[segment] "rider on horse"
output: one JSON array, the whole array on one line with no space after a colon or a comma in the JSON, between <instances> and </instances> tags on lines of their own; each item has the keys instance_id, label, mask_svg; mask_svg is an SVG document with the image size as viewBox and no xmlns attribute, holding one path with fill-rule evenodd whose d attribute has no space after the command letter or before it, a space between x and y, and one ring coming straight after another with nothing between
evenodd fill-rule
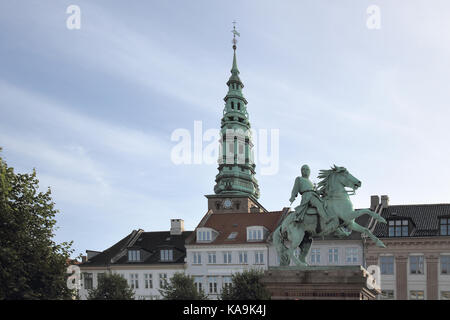
<instances>
[{"instance_id":1,"label":"rider on horse","mask_svg":"<svg viewBox=\"0 0 450 320\"><path fill-rule=\"evenodd\" d=\"M323 202L319 195L315 189L312 183L309 179L310 174L310 170L309 166L305 164L301 168L301 172L302 176L296 178L294 186L292 190L291 195L290 202L292 203L295 199L299 192L302 197L300 205L295 208L295 221L302 222L309 207L313 207L317 209L319 216L323 218L326 224L332 220L332 218L328 216L324 207Z\"/></svg>"}]
</instances>

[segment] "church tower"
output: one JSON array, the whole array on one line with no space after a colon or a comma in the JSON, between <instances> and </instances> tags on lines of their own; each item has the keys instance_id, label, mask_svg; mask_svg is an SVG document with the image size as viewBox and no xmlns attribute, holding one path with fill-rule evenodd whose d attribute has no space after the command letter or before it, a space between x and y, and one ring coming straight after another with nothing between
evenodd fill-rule
<instances>
[{"instance_id":1,"label":"church tower","mask_svg":"<svg viewBox=\"0 0 450 320\"><path fill-rule=\"evenodd\" d=\"M259 194L259 188L258 183L255 177L255 167L253 153L253 146L250 128L249 116L247 110L247 101L242 92L244 85L239 76L240 73L237 66L236 54L237 42L236 35L241 36L233 27L233 59L231 71L231 75L227 83L228 88L228 92L224 99L225 104L221 121L221 127L220 150L218 162L218 168L219 172L216 176L214 190L215 194L206 196L208 199L208 208L218 213L235 212L267 212L258 202Z\"/></svg>"}]
</instances>

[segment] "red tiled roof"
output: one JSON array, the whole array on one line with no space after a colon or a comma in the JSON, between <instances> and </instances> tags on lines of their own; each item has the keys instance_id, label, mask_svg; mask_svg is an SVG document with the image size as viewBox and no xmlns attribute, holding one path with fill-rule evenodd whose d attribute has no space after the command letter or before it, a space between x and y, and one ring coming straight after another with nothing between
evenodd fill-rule
<instances>
[{"instance_id":1,"label":"red tiled roof","mask_svg":"<svg viewBox=\"0 0 450 320\"><path fill-rule=\"evenodd\" d=\"M263 226L269 231L268 234L274 231L287 208L280 211L257 213L214 213L209 216L203 225L199 225L198 228L202 227L215 229L219 233L215 240L204 244L206 245L231 244L238 244L249 243L247 240L246 228L250 226ZM233 232L237 232L237 236L233 240L228 239L229 235ZM191 243L196 245L202 243L195 243L195 234ZM265 239L260 242L265 242ZM250 242L253 243L259 243L257 242Z\"/></svg>"}]
</instances>

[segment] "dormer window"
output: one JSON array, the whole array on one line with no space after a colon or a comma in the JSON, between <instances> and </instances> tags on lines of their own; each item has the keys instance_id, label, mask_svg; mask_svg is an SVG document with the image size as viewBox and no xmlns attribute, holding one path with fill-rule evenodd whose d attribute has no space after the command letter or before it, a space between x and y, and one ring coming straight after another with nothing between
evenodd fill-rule
<instances>
[{"instance_id":1,"label":"dormer window","mask_svg":"<svg viewBox=\"0 0 450 320\"><path fill-rule=\"evenodd\" d=\"M397 237L408 236L409 234L409 221L407 220L398 219L394 220L389 220L389 237Z\"/></svg>"},{"instance_id":2,"label":"dormer window","mask_svg":"<svg viewBox=\"0 0 450 320\"><path fill-rule=\"evenodd\" d=\"M209 231L199 231L198 234L198 240L203 241L210 241L211 239L211 232Z\"/></svg>"},{"instance_id":3,"label":"dormer window","mask_svg":"<svg viewBox=\"0 0 450 320\"><path fill-rule=\"evenodd\" d=\"M263 240L263 227L248 227L247 230L247 241L259 241Z\"/></svg>"},{"instance_id":4,"label":"dormer window","mask_svg":"<svg viewBox=\"0 0 450 320\"><path fill-rule=\"evenodd\" d=\"M440 226L440 235L450 235L450 218L442 218L439 220Z\"/></svg>"},{"instance_id":5,"label":"dormer window","mask_svg":"<svg viewBox=\"0 0 450 320\"><path fill-rule=\"evenodd\" d=\"M160 250L160 260L163 261L173 261L173 250L171 249L162 249L164 250Z\"/></svg>"},{"instance_id":6,"label":"dormer window","mask_svg":"<svg viewBox=\"0 0 450 320\"><path fill-rule=\"evenodd\" d=\"M207 228L199 228L197 231L197 242L210 242L214 240L216 235L217 235L217 231L216 233L213 229Z\"/></svg>"},{"instance_id":7,"label":"dormer window","mask_svg":"<svg viewBox=\"0 0 450 320\"><path fill-rule=\"evenodd\" d=\"M140 250L128 250L128 261L131 262L136 262L141 260L140 255Z\"/></svg>"}]
</instances>

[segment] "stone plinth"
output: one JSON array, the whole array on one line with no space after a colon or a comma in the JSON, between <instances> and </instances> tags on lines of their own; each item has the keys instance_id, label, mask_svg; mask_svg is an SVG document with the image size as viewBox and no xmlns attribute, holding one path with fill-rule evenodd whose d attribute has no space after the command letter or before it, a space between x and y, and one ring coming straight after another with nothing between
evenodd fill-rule
<instances>
[{"instance_id":1,"label":"stone plinth","mask_svg":"<svg viewBox=\"0 0 450 320\"><path fill-rule=\"evenodd\" d=\"M262 281L271 294L273 300L374 300L381 290L375 284L373 277L363 267L359 266L321 266L299 267L270 267L264 274Z\"/></svg>"}]
</instances>

